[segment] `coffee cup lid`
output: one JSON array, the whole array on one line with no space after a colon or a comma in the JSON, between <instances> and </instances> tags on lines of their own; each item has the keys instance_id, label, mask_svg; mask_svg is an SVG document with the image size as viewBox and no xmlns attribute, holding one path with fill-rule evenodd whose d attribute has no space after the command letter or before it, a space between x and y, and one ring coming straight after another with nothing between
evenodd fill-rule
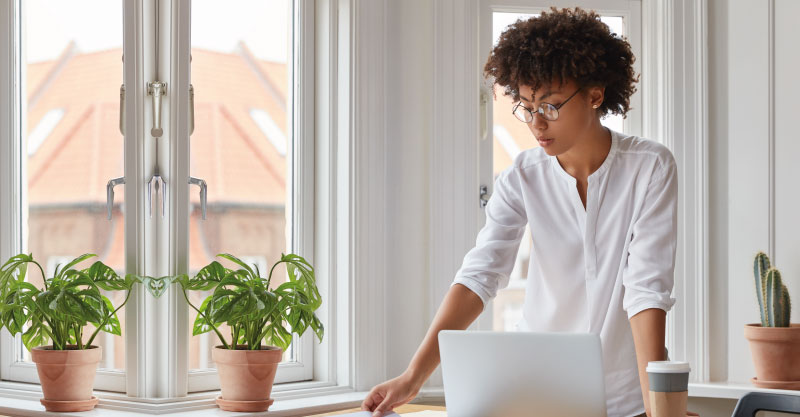
<instances>
[{"instance_id":1,"label":"coffee cup lid","mask_svg":"<svg viewBox=\"0 0 800 417\"><path fill-rule=\"evenodd\" d=\"M663 373L686 373L690 372L690 366L688 362L672 361L650 361L646 369L646 372Z\"/></svg>"}]
</instances>

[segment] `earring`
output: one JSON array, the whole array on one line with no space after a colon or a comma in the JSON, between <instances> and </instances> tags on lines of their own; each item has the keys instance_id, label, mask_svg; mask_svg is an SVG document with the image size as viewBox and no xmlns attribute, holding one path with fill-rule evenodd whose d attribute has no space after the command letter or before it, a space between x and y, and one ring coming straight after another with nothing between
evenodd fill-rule
<instances>
[{"instance_id":1,"label":"earring","mask_svg":"<svg viewBox=\"0 0 800 417\"><path fill-rule=\"evenodd\" d=\"M598 105L593 105L594 110L595 109L598 108Z\"/></svg>"}]
</instances>

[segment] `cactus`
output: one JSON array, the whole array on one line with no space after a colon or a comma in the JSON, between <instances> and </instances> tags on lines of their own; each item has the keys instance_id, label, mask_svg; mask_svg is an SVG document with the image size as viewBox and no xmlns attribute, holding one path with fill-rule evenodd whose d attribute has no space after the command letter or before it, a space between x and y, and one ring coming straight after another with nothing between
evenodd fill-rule
<instances>
[{"instance_id":1,"label":"cactus","mask_svg":"<svg viewBox=\"0 0 800 417\"><path fill-rule=\"evenodd\" d=\"M788 327L790 326L791 316L791 302L788 290L784 283L783 288L782 295L783 317L782 319L785 326Z\"/></svg>"},{"instance_id":2,"label":"cactus","mask_svg":"<svg viewBox=\"0 0 800 417\"><path fill-rule=\"evenodd\" d=\"M755 257L754 266L754 277L756 293L760 311L761 323L762 327L768 327L767 314L765 308L764 298L765 294L763 284L767 272L770 268L770 261L767 255L760 251Z\"/></svg>"},{"instance_id":3,"label":"cactus","mask_svg":"<svg viewBox=\"0 0 800 417\"><path fill-rule=\"evenodd\" d=\"M760 251L756 256L754 263L754 275L757 299L758 299L762 327L789 327L791 315L791 302L788 290L782 280L780 272L771 266L768 256Z\"/></svg>"}]
</instances>

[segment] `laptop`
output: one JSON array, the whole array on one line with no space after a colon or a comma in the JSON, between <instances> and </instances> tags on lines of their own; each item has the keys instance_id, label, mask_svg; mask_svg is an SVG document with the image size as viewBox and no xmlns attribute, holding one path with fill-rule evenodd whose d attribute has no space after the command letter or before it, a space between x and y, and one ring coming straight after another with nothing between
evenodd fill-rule
<instances>
[{"instance_id":1,"label":"laptop","mask_svg":"<svg viewBox=\"0 0 800 417\"><path fill-rule=\"evenodd\" d=\"M524 417L536 416L559 417L607 417L601 347L599 335L588 333L550 333L443 330L438 335L447 413L450 417Z\"/></svg>"}]
</instances>

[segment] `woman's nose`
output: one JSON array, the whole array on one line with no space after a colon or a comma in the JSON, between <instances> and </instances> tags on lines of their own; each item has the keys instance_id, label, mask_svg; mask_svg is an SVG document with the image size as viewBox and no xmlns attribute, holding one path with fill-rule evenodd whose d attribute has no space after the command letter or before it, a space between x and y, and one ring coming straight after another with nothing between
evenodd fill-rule
<instances>
[{"instance_id":1,"label":"woman's nose","mask_svg":"<svg viewBox=\"0 0 800 417\"><path fill-rule=\"evenodd\" d=\"M534 113L533 114L533 118L530 123L533 127L538 129L539 130L544 130L547 126L546 120L540 113L536 112Z\"/></svg>"}]
</instances>

